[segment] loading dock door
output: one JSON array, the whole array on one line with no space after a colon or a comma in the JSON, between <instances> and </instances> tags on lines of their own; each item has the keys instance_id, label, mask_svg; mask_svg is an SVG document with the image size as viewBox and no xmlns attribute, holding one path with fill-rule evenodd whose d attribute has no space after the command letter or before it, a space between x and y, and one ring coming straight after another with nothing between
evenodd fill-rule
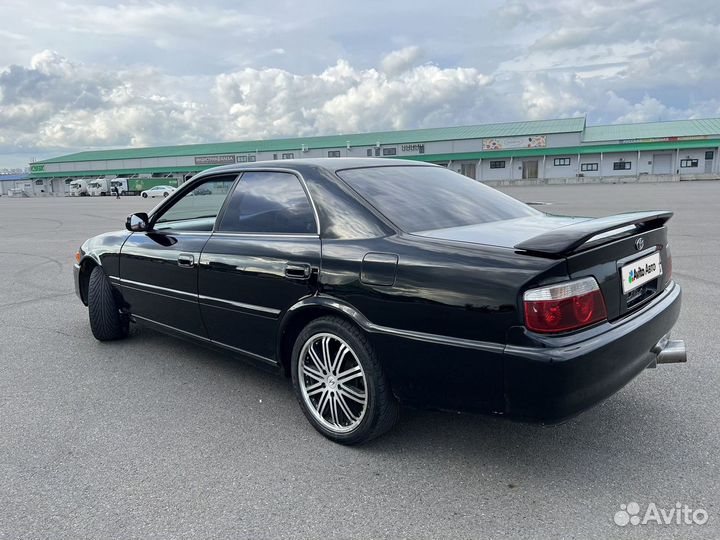
<instances>
[{"instance_id":1,"label":"loading dock door","mask_svg":"<svg viewBox=\"0 0 720 540\"><path fill-rule=\"evenodd\" d=\"M534 179L538 178L538 163L537 159L532 161L523 161L522 168L522 179Z\"/></svg>"},{"instance_id":2,"label":"loading dock door","mask_svg":"<svg viewBox=\"0 0 720 540\"><path fill-rule=\"evenodd\" d=\"M672 156L669 154L654 154L653 157L653 161L652 170L653 174L671 174L671 164Z\"/></svg>"}]
</instances>

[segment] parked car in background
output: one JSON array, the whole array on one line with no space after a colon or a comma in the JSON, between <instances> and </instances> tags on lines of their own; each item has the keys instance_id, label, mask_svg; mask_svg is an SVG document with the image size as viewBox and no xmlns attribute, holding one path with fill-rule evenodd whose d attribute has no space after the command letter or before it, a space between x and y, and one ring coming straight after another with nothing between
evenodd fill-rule
<instances>
[{"instance_id":1,"label":"parked car in background","mask_svg":"<svg viewBox=\"0 0 720 540\"><path fill-rule=\"evenodd\" d=\"M89 308L90 328L99 341L126 338L130 321L233 353L275 368L291 378L299 404L310 423L323 435L342 444L362 443L390 429L398 417L398 404L461 411L475 411L544 424L561 422L612 395L647 367L686 360L685 344L668 336L680 313L681 289L673 280L666 224L673 214L666 211L637 212L593 219L545 214L488 186L439 166L404 160L329 158L225 166L203 172L176 190L149 190L169 197L150 212L129 215L125 230L92 237L78 251L74 268L76 293Z\"/></svg>"},{"instance_id":2,"label":"parked car in background","mask_svg":"<svg viewBox=\"0 0 720 540\"><path fill-rule=\"evenodd\" d=\"M141 192L142 198L167 197L178 189L171 186L163 185L159 185L161 186L156 186Z\"/></svg>"}]
</instances>

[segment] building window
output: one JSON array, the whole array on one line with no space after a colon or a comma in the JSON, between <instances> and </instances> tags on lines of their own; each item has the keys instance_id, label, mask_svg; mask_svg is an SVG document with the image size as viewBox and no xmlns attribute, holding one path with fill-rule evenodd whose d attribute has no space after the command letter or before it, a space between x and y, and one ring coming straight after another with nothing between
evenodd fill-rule
<instances>
[{"instance_id":1,"label":"building window","mask_svg":"<svg viewBox=\"0 0 720 540\"><path fill-rule=\"evenodd\" d=\"M370 148L368 149L367 150L367 156L370 157L372 156L373 152L371 148Z\"/></svg>"},{"instance_id":2,"label":"building window","mask_svg":"<svg viewBox=\"0 0 720 540\"><path fill-rule=\"evenodd\" d=\"M631 170L631 162L627 161L619 161L613 163L613 170Z\"/></svg>"},{"instance_id":3,"label":"building window","mask_svg":"<svg viewBox=\"0 0 720 540\"><path fill-rule=\"evenodd\" d=\"M330 150L332 151L328 151L328 157L333 158L337 158L341 157L341 151L337 150Z\"/></svg>"},{"instance_id":4,"label":"building window","mask_svg":"<svg viewBox=\"0 0 720 540\"><path fill-rule=\"evenodd\" d=\"M254 155L249 155L248 158L248 162L255 162L256 160L256 156Z\"/></svg>"},{"instance_id":5,"label":"building window","mask_svg":"<svg viewBox=\"0 0 720 540\"><path fill-rule=\"evenodd\" d=\"M273 156L273 160L277 160L278 159L277 157L277 153L274 153Z\"/></svg>"},{"instance_id":6,"label":"building window","mask_svg":"<svg viewBox=\"0 0 720 540\"><path fill-rule=\"evenodd\" d=\"M237 156L237 160L239 163L243 163L247 162L247 156Z\"/></svg>"},{"instance_id":7,"label":"building window","mask_svg":"<svg viewBox=\"0 0 720 540\"><path fill-rule=\"evenodd\" d=\"M554 163L553 161L554 166L569 166L571 162L571 158L554 158Z\"/></svg>"},{"instance_id":8,"label":"building window","mask_svg":"<svg viewBox=\"0 0 720 540\"><path fill-rule=\"evenodd\" d=\"M581 171L585 172L592 171L598 171L599 169L599 164L597 163L584 163L582 164L581 165Z\"/></svg>"},{"instance_id":9,"label":"building window","mask_svg":"<svg viewBox=\"0 0 720 540\"><path fill-rule=\"evenodd\" d=\"M378 147L376 147L374 152L375 156L380 156L380 151L382 150Z\"/></svg>"},{"instance_id":10,"label":"building window","mask_svg":"<svg viewBox=\"0 0 720 540\"><path fill-rule=\"evenodd\" d=\"M705 154L705 159L708 160L712 160L714 157L714 151L706 151Z\"/></svg>"},{"instance_id":11,"label":"building window","mask_svg":"<svg viewBox=\"0 0 720 540\"><path fill-rule=\"evenodd\" d=\"M684 159L680 160L680 167L683 168L693 168L698 167L699 160L697 159Z\"/></svg>"},{"instance_id":12,"label":"building window","mask_svg":"<svg viewBox=\"0 0 720 540\"><path fill-rule=\"evenodd\" d=\"M397 149L395 148L383 148L382 151L382 155L385 156L390 156L397 155Z\"/></svg>"},{"instance_id":13,"label":"building window","mask_svg":"<svg viewBox=\"0 0 720 540\"><path fill-rule=\"evenodd\" d=\"M500 169L505 168L506 161L490 161L490 169Z\"/></svg>"},{"instance_id":14,"label":"building window","mask_svg":"<svg viewBox=\"0 0 720 540\"><path fill-rule=\"evenodd\" d=\"M293 159L294 157L294 153L283 153L282 155L282 159Z\"/></svg>"}]
</instances>

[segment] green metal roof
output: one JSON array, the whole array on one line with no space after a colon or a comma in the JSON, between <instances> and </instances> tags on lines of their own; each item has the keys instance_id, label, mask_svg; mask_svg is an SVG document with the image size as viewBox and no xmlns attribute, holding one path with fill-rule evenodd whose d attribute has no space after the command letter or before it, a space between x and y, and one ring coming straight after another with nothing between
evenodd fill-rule
<instances>
[{"instance_id":1,"label":"green metal roof","mask_svg":"<svg viewBox=\"0 0 720 540\"><path fill-rule=\"evenodd\" d=\"M589 126L585 128L583 142L597 142L641 139L720 135L720 118L710 119L684 120L648 123Z\"/></svg>"},{"instance_id":2,"label":"green metal roof","mask_svg":"<svg viewBox=\"0 0 720 540\"><path fill-rule=\"evenodd\" d=\"M585 127L585 117L466 126L382 132L283 139L277 139L190 145L87 151L35 162L39 164L127 159L225 154L300 150L303 145L311 149L318 148L344 148L348 143L352 146L371 146L377 143L386 144L418 143L451 140L577 132L582 132Z\"/></svg>"}]
</instances>

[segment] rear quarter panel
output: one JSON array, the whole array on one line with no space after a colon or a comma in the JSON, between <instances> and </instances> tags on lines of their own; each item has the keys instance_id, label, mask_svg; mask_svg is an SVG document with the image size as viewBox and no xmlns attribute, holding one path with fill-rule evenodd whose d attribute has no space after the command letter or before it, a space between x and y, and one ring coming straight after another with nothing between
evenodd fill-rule
<instances>
[{"instance_id":1,"label":"rear quarter panel","mask_svg":"<svg viewBox=\"0 0 720 540\"><path fill-rule=\"evenodd\" d=\"M411 235L396 235L391 237L368 240L324 240L320 283L321 291L351 305L373 324L398 331L393 334L382 332L371 335L397 396L406 403L441 408L458 408L483 411L502 410L503 374L502 350L508 329L522 321L518 306L518 292L526 283L540 280L567 279L566 262L522 255L508 249L422 239ZM363 257L368 253L397 254L396 276L393 285L365 284L360 278ZM403 332L414 332L450 338L446 343L403 336ZM468 339L472 344L459 344Z\"/></svg>"}]
</instances>

